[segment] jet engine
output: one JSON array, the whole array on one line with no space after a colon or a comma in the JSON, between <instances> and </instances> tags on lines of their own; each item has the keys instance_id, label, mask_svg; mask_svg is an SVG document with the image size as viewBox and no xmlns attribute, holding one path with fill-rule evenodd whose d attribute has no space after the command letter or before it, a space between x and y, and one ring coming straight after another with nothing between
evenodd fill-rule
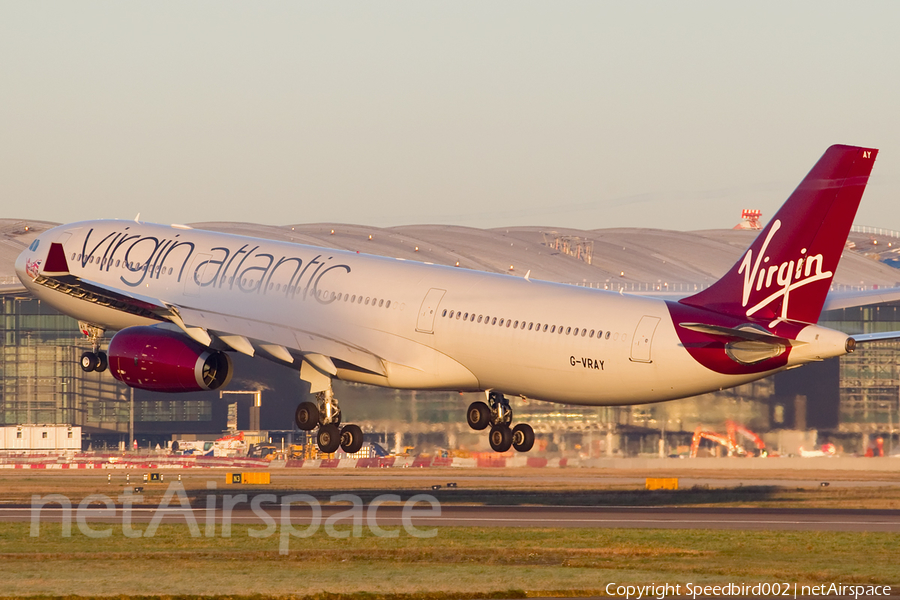
<instances>
[{"instance_id":1,"label":"jet engine","mask_svg":"<svg viewBox=\"0 0 900 600\"><path fill-rule=\"evenodd\" d=\"M110 371L115 378L129 386L152 391L173 393L215 390L227 384L231 379L233 372L231 360L225 353L207 348L180 333L149 326L134 326L122 330L115 334L109 343L108 358Z\"/></svg>"}]
</instances>

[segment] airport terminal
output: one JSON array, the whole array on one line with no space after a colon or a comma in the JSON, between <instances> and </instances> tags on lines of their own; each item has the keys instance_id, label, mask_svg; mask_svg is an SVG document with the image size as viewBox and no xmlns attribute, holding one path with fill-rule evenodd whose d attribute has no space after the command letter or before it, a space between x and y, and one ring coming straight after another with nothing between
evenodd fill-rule
<instances>
[{"instance_id":1,"label":"airport terminal","mask_svg":"<svg viewBox=\"0 0 900 600\"><path fill-rule=\"evenodd\" d=\"M294 441L293 410L307 396L309 387L295 372L264 360L235 355L235 378L225 391L167 394L133 390L104 373L81 371L79 357L90 345L75 321L29 296L13 272L14 259L41 232L57 224L50 222L0 219L0 300L3 306L0 420L5 448L72 448L74 431L82 449L116 448L136 442L139 448L168 447L173 440L214 439L232 430L262 432L261 438ZM701 455L726 455L736 450L716 438L733 426L767 441L767 451L787 454L825 449L847 455L891 454L897 451L900 389L896 363L897 342L879 342L837 359L826 360L733 389L682 400L632 407L581 407L512 399L517 415L527 415L539 437L535 450L545 456L579 458L685 455L703 438ZM191 224L194 228L287 241L558 282L617 292L675 297L701 291L727 270L756 235L762 214L747 209L724 229L688 232L630 228L583 230L525 227L487 229L432 225L383 228L345 224L263 225L217 222ZM486 442L467 427L464 412L472 394L403 391L343 383L335 388L344 408L362 427L367 439L393 452L486 451ZM876 290L900 285L900 232L854 226L834 280L833 290ZM852 334L899 330L898 302L824 312L820 323Z\"/></svg>"}]
</instances>

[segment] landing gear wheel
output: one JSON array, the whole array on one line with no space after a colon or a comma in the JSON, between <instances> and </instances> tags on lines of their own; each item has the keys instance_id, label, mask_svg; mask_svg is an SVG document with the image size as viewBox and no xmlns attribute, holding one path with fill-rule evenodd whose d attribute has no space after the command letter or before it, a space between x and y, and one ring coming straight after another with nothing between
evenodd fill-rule
<instances>
[{"instance_id":1,"label":"landing gear wheel","mask_svg":"<svg viewBox=\"0 0 900 600\"><path fill-rule=\"evenodd\" d=\"M502 453L508 451L512 444L513 439L512 432L506 424L501 423L493 426L489 434L489 440L491 448L496 452Z\"/></svg>"},{"instance_id":2,"label":"landing gear wheel","mask_svg":"<svg viewBox=\"0 0 900 600\"><path fill-rule=\"evenodd\" d=\"M327 454L334 453L340 447L341 441L341 433L337 426L332 424L328 424L320 426L317 436L317 444L321 452Z\"/></svg>"},{"instance_id":3,"label":"landing gear wheel","mask_svg":"<svg viewBox=\"0 0 900 600\"><path fill-rule=\"evenodd\" d=\"M512 445L515 450L519 452L527 452L531 450L534 444L535 438L533 428L529 425L524 423L520 423L513 428L512 433Z\"/></svg>"},{"instance_id":4,"label":"landing gear wheel","mask_svg":"<svg viewBox=\"0 0 900 600\"><path fill-rule=\"evenodd\" d=\"M475 430L483 430L490 424L491 412L486 403L479 401L473 403L468 407L467 414L467 422L470 427Z\"/></svg>"},{"instance_id":5,"label":"landing gear wheel","mask_svg":"<svg viewBox=\"0 0 900 600\"><path fill-rule=\"evenodd\" d=\"M96 370L97 364L97 360L96 355L92 352L84 352L81 356L80 363L81 367L84 372L91 372Z\"/></svg>"},{"instance_id":6,"label":"landing gear wheel","mask_svg":"<svg viewBox=\"0 0 900 600\"><path fill-rule=\"evenodd\" d=\"M342 450L348 454L353 454L361 450L363 443L363 434L361 429L359 426L352 424L348 424L341 429L340 446Z\"/></svg>"},{"instance_id":7,"label":"landing gear wheel","mask_svg":"<svg viewBox=\"0 0 900 600\"><path fill-rule=\"evenodd\" d=\"M108 358L106 352L98 352L96 355L96 361L94 370L98 372L103 372L107 370L108 366Z\"/></svg>"},{"instance_id":8,"label":"landing gear wheel","mask_svg":"<svg viewBox=\"0 0 900 600\"><path fill-rule=\"evenodd\" d=\"M319 418L319 411L315 403L309 402L303 402L298 405L295 414L295 422L298 428L303 431L310 431L314 429L318 426Z\"/></svg>"}]
</instances>

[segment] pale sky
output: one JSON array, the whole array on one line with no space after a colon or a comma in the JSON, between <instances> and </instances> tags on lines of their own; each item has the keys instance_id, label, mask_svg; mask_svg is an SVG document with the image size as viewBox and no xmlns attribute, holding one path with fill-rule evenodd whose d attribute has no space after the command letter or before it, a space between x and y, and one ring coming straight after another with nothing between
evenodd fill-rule
<instances>
[{"instance_id":1,"label":"pale sky","mask_svg":"<svg viewBox=\"0 0 900 600\"><path fill-rule=\"evenodd\" d=\"M266 223L346 222L384 226L430 222L485 227L536 225L590 229L617 226L686 229L729 227L738 222L741 208L762 208L766 221L825 150L832 143L857 144L881 149L856 224L900 228L900 2L331 2L0 2L0 217L70 221L101 217L132 218L166 223L214 220Z\"/></svg>"}]
</instances>

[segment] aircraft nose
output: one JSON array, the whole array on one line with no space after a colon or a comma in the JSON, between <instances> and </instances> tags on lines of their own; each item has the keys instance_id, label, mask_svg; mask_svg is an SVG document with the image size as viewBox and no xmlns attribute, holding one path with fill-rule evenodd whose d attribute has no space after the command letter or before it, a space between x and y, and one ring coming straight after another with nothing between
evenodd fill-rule
<instances>
[{"instance_id":1,"label":"aircraft nose","mask_svg":"<svg viewBox=\"0 0 900 600\"><path fill-rule=\"evenodd\" d=\"M15 272L20 281L27 287L30 282L36 277L39 271L42 260L41 253L41 249L46 250L46 248L40 248L46 245L40 236L38 237L23 251L18 256L15 262Z\"/></svg>"}]
</instances>

